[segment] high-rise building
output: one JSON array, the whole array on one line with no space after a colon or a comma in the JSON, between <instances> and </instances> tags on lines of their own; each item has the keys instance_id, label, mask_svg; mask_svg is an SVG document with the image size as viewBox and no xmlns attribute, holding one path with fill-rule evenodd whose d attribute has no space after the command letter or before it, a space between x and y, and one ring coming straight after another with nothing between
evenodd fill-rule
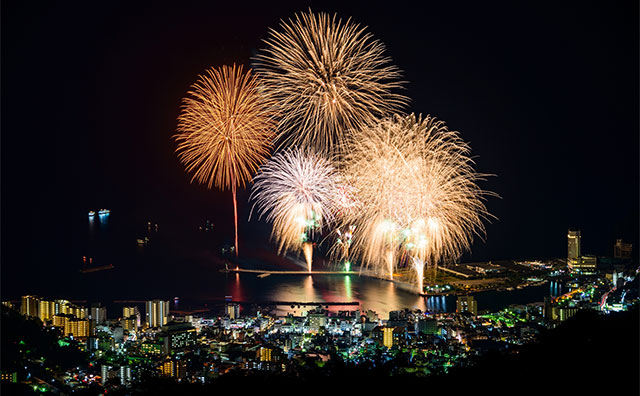
<instances>
[{"instance_id":1,"label":"high-rise building","mask_svg":"<svg viewBox=\"0 0 640 396\"><path fill-rule=\"evenodd\" d=\"M91 307L91 320L94 325L98 325L102 324L106 322L106 307L103 307L99 304Z\"/></svg>"},{"instance_id":2,"label":"high-rise building","mask_svg":"<svg viewBox=\"0 0 640 396\"><path fill-rule=\"evenodd\" d=\"M580 230L568 230L568 246L567 263L570 268L580 264L581 258L581 234Z\"/></svg>"},{"instance_id":3,"label":"high-rise building","mask_svg":"<svg viewBox=\"0 0 640 396\"><path fill-rule=\"evenodd\" d=\"M477 313L477 303L473 296L459 296L456 303L456 312L460 313L465 312L469 312L476 317Z\"/></svg>"},{"instance_id":4,"label":"high-rise building","mask_svg":"<svg viewBox=\"0 0 640 396\"><path fill-rule=\"evenodd\" d=\"M20 311L22 315L33 317L38 317L39 299L37 296L27 295L22 297L21 302L21 306Z\"/></svg>"},{"instance_id":5,"label":"high-rise building","mask_svg":"<svg viewBox=\"0 0 640 396\"><path fill-rule=\"evenodd\" d=\"M167 323L167 319L169 312L169 302L160 300L153 300L146 303L146 323L148 327L161 327Z\"/></svg>"},{"instance_id":6,"label":"high-rise building","mask_svg":"<svg viewBox=\"0 0 640 396\"><path fill-rule=\"evenodd\" d=\"M393 345L393 332L394 328L392 327L384 327L383 330L383 345L388 348L391 348Z\"/></svg>"},{"instance_id":7,"label":"high-rise building","mask_svg":"<svg viewBox=\"0 0 640 396\"><path fill-rule=\"evenodd\" d=\"M141 317L140 312L137 306L133 306L129 307L123 307L123 318L129 318L134 317L135 319L135 326L140 327L141 325Z\"/></svg>"},{"instance_id":8,"label":"high-rise building","mask_svg":"<svg viewBox=\"0 0 640 396\"><path fill-rule=\"evenodd\" d=\"M614 246L614 258L631 258L632 256L632 244L626 243L623 242L622 239L617 239L616 243Z\"/></svg>"},{"instance_id":9,"label":"high-rise building","mask_svg":"<svg viewBox=\"0 0 640 396\"><path fill-rule=\"evenodd\" d=\"M54 315L55 315L55 302L53 301L40 300L39 303L39 318L44 322L50 321L52 320Z\"/></svg>"},{"instance_id":10,"label":"high-rise building","mask_svg":"<svg viewBox=\"0 0 640 396\"><path fill-rule=\"evenodd\" d=\"M233 320L234 319L238 319L240 315L239 312L240 312L240 308L238 303L227 303L226 306L226 313L229 318Z\"/></svg>"},{"instance_id":11,"label":"high-rise building","mask_svg":"<svg viewBox=\"0 0 640 396\"><path fill-rule=\"evenodd\" d=\"M76 338L85 338L89 336L90 323L88 319L68 318L70 319L65 320L64 333L66 335L70 334Z\"/></svg>"}]
</instances>

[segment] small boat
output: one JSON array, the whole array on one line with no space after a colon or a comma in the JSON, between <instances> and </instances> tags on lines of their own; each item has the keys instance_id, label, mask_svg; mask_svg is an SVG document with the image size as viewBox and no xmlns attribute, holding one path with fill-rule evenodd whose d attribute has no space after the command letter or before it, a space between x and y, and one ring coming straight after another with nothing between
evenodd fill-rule
<instances>
[{"instance_id":1,"label":"small boat","mask_svg":"<svg viewBox=\"0 0 640 396\"><path fill-rule=\"evenodd\" d=\"M90 211L89 210L88 215L90 218L95 216L95 211Z\"/></svg>"},{"instance_id":2,"label":"small boat","mask_svg":"<svg viewBox=\"0 0 640 396\"><path fill-rule=\"evenodd\" d=\"M98 212L99 215L106 215L110 214L110 210L106 209L100 209Z\"/></svg>"}]
</instances>

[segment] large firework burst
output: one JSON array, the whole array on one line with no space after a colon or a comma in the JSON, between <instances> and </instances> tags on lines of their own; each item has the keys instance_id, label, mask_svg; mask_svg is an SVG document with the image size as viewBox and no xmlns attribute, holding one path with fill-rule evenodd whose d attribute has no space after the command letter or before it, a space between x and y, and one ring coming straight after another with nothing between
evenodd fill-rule
<instances>
[{"instance_id":1,"label":"large firework burst","mask_svg":"<svg viewBox=\"0 0 640 396\"><path fill-rule=\"evenodd\" d=\"M337 173L330 161L321 155L305 149L296 148L285 150L277 154L263 166L255 178L250 199L254 201L259 217L265 216L266 220L273 223L272 237L277 241L279 254L302 248L305 243L309 244L314 232L319 231L334 219L336 201ZM310 256L306 256L310 271ZM305 248L305 256L310 253Z\"/></svg>"},{"instance_id":2,"label":"large firework burst","mask_svg":"<svg viewBox=\"0 0 640 396\"><path fill-rule=\"evenodd\" d=\"M265 40L266 48L257 56L255 67L265 83L267 91L279 106L279 139L282 144L306 145L320 151L329 152L331 148L340 146L346 132L371 124L375 119L387 115L400 108L408 101L406 97L393 92L404 84L399 80L400 72L384 54L386 48L361 26L348 20L344 22L336 16L323 13L315 14L310 11L296 16L294 20L281 21L281 31L271 29L269 37Z\"/></svg>"},{"instance_id":3,"label":"large firework burst","mask_svg":"<svg viewBox=\"0 0 640 396\"><path fill-rule=\"evenodd\" d=\"M235 227L235 251L237 257L238 251L237 212L236 191L237 187L244 187L268 156L272 145L275 123L272 113L272 106L268 98L262 94L257 78L248 69L245 73L242 66L234 66L208 69L205 75L201 75L183 100L182 110L178 120L177 133L174 137L178 144L177 151L179 159L185 166L187 171L193 174L192 180L204 184L209 188L231 189L233 198Z\"/></svg>"},{"instance_id":4,"label":"large firework burst","mask_svg":"<svg viewBox=\"0 0 640 396\"><path fill-rule=\"evenodd\" d=\"M477 182L487 176L474 171L469 147L456 132L448 130L444 123L428 116L424 118L411 115L388 118L352 137L343 164L344 172L355 189L360 205L358 213L345 220L356 225L358 232L354 238L354 246L365 263L392 275L394 267L397 263L397 252L403 253L407 262L415 268L419 290L422 290L422 272L425 265L435 265L459 258L463 251L469 249L475 235L482 235L485 231L483 221L490 217L484 204L484 199L489 193L480 189Z\"/></svg>"}]
</instances>

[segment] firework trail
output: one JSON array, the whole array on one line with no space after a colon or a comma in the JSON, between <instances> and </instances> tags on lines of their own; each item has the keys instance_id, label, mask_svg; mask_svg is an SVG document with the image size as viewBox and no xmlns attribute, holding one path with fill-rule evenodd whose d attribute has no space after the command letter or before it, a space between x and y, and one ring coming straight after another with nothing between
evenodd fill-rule
<instances>
[{"instance_id":1,"label":"firework trail","mask_svg":"<svg viewBox=\"0 0 640 396\"><path fill-rule=\"evenodd\" d=\"M394 92L403 86L399 69L391 64L391 59L385 56L385 46L362 27L349 19L345 21L325 13L308 12L296 15L293 20L281 21L280 30L271 29L265 43L267 47L256 56L255 68L265 84L266 90L279 107L278 139L281 145L300 145L314 148L319 152L329 153L333 148L343 147L344 134L373 123L377 119L400 109L408 102L408 98Z\"/></svg>"},{"instance_id":2,"label":"firework trail","mask_svg":"<svg viewBox=\"0 0 640 396\"><path fill-rule=\"evenodd\" d=\"M210 189L214 186L222 190L231 189L234 207L235 235L235 254L238 255L238 231L236 189L245 185L269 155L274 135L275 122L272 111L273 106L267 97L263 95L256 76L251 74L250 70L244 71L242 65L208 69L205 75L201 75L183 100L182 109L178 119L177 133L174 137L177 142L177 153L187 172L193 173L192 180L204 184Z\"/></svg>"},{"instance_id":3,"label":"firework trail","mask_svg":"<svg viewBox=\"0 0 640 396\"><path fill-rule=\"evenodd\" d=\"M469 147L455 131L449 131L443 122L431 117L409 115L387 118L353 136L342 165L347 178L356 191L357 198L362 204L354 215L345 220L354 224L359 232L353 239L354 249L366 264L393 277L393 269L398 263L399 252L405 256L407 264L415 269L417 284L421 293L425 266L434 266L458 259L462 252L469 249L475 235L483 235L485 231L483 221L491 217L484 204L486 195L496 195L482 190L476 184L487 176L474 171Z\"/></svg>"},{"instance_id":4,"label":"firework trail","mask_svg":"<svg viewBox=\"0 0 640 396\"><path fill-rule=\"evenodd\" d=\"M278 254L293 250L303 250L309 271L311 271L312 236L315 232L319 232L334 220L336 204L337 173L331 162L321 155L305 149L297 148L284 150L271 158L261 169L255 178L250 200L253 200L259 217L265 216L266 220L273 224L272 235L278 246Z\"/></svg>"}]
</instances>

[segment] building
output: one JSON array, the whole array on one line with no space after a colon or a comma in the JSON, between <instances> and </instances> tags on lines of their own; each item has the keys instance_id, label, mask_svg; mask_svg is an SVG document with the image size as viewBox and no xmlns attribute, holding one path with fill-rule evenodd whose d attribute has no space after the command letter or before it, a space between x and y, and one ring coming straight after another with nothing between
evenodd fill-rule
<instances>
[{"instance_id":1,"label":"building","mask_svg":"<svg viewBox=\"0 0 640 396\"><path fill-rule=\"evenodd\" d=\"M617 239L616 243L614 246L614 258L616 258L627 259L632 257L632 244L627 243L623 243L622 239Z\"/></svg>"},{"instance_id":2,"label":"building","mask_svg":"<svg viewBox=\"0 0 640 396\"><path fill-rule=\"evenodd\" d=\"M17 372L15 371L2 371L0 375L0 377L1 381L6 382L17 383Z\"/></svg>"},{"instance_id":3,"label":"building","mask_svg":"<svg viewBox=\"0 0 640 396\"><path fill-rule=\"evenodd\" d=\"M127 318L123 318L119 321L123 329L129 331L135 331L138 329L137 325L137 321L135 316L132 316Z\"/></svg>"},{"instance_id":4,"label":"building","mask_svg":"<svg viewBox=\"0 0 640 396\"><path fill-rule=\"evenodd\" d=\"M167 323L167 319L169 312L169 302L160 300L153 300L146 303L146 321L147 327L153 328L154 327L161 327Z\"/></svg>"},{"instance_id":5,"label":"building","mask_svg":"<svg viewBox=\"0 0 640 396\"><path fill-rule=\"evenodd\" d=\"M172 323L162 327L162 334L164 341L164 348L167 353L179 351L193 347L197 344L197 330L189 323Z\"/></svg>"},{"instance_id":6,"label":"building","mask_svg":"<svg viewBox=\"0 0 640 396\"><path fill-rule=\"evenodd\" d=\"M257 359L262 362L271 362L272 360L273 348L261 347L257 350L256 356L256 360Z\"/></svg>"},{"instance_id":7,"label":"building","mask_svg":"<svg viewBox=\"0 0 640 396\"><path fill-rule=\"evenodd\" d=\"M21 303L20 313L23 315L33 317L38 317L39 299L38 297L30 295L25 295L27 296L22 296Z\"/></svg>"},{"instance_id":8,"label":"building","mask_svg":"<svg viewBox=\"0 0 640 396\"><path fill-rule=\"evenodd\" d=\"M456 303L456 312L459 313L466 312L470 312L472 315L477 316L477 303L473 296L459 296Z\"/></svg>"},{"instance_id":9,"label":"building","mask_svg":"<svg viewBox=\"0 0 640 396\"><path fill-rule=\"evenodd\" d=\"M132 318L134 318L135 323L135 327L137 328L141 327L141 316L138 307L134 306L132 307L123 307L123 313L122 317L125 319Z\"/></svg>"},{"instance_id":10,"label":"building","mask_svg":"<svg viewBox=\"0 0 640 396\"><path fill-rule=\"evenodd\" d=\"M309 312L307 316L309 330L312 332L318 332L322 328L323 328L327 325L328 319L327 315L327 311L320 309L316 309Z\"/></svg>"},{"instance_id":11,"label":"building","mask_svg":"<svg viewBox=\"0 0 640 396\"><path fill-rule=\"evenodd\" d=\"M71 335L75 338L85 338L89 337L90 333L90 323L88 319L69 318L68 320L65 320L64 331L64 335Z\"/></svg>"},{"instance_id":12,"label":"building","mask_svg":"<svg viewBox=\"0 0 640 396\"><path fill-rule=\"evenodd\" d=\"M184 360L172 359L164 361L162 365L158 367L162 376L166 377L181 378L186 377L186 361Z\"/></svg>"},{"instance_id":13,"label":"building","mask_svg":"<svg viewBox=\"0 0 640 396\"><path fill-rule=\"evenodd\" d=\"M228 317L233 320L234 319L238 319L240 316L240 307L238 303L227 303L225 308L225 312Z\"/></svg>"},{"instance_id":14,"label":"building","mask_svg":"<svg viewBox=\"0 0 640 396\"><path fill-rule=\"evenodd\" d=\"M580 264L581 254L581 234L580 230L569 230L567 238L568 238L568 246L567 263L570 268Z\"/></svg>"},{"instance_id":15,"label":"building","mask_svg":"<svg viewBox=\"0 0 640 396\"><path fill-rule=\"evenodd\" d=\"M98 325L102 324L106 322L106 307L103 307L98 304L91 307L91 316L90 316L93 324Z\"/></svg>"},{"instance_id":16,"label":"building","mask_svg":"<svg viewBox=\"0 0 640 396\"><path fill-rule=\"evenodd\" d=\"M131 383L132 379L131 369L130 366L121 366L119 370L119 375L121 382L122 385L128 385Z\"/></svg>"},{"instance_id":17,"label":"building","mask_svg":"<svg viewBox=\"0 0 640 396\"><path fill-rule=\"evenodd\" d=\"M419 319L415 324L415 332L425 334L434 335L438 334L438 324L436 319Z\"/></svg>"},{"instance_id":18,"label":"building","mask_svg":"<svg viewBox=\"0 0 640 396\"><path fill-rule=\"evenodd\" d=\"M383 345L388 348L391 348L395 345L400 345L403 341L406 336L406 328L398 326L391 327L387 326L380 326L375 328L372 332L373 338L378 340L379 343L381 340Z\"/></svg>"},{"instance_id":19,"label":"building","mask_svg":"<svg viewBox=\"0 0 640 396\"><path fill-rule=\"evenodd\" d=\"M39 317L43 322L47 322L52 320L55 313L55 302L53 301L39 300Z\"/></svg>"},{"instance_id":20,"label":"building","mask_svg":"<svg viewBox=\"0 0 640 396\"><path fill-rule=\"evenodd\" d=\"M557 321L564 321L573 316L578 312L579 308L575 307L557 306L552 306L551 319Z\"/></svg>"},{"instance_id":21,"label":"building","mask_svg":"<svg viewBox=\"0 0 640 396\"><path fill-rule=\"evenodd\" d=\"M580 272L587 274L592 274L596 272L597 264L597 260L596 256L592 255L586 255L581 257L580 262L580 264L575 268L580 270Z\"/></svg>"}]
</instances>

